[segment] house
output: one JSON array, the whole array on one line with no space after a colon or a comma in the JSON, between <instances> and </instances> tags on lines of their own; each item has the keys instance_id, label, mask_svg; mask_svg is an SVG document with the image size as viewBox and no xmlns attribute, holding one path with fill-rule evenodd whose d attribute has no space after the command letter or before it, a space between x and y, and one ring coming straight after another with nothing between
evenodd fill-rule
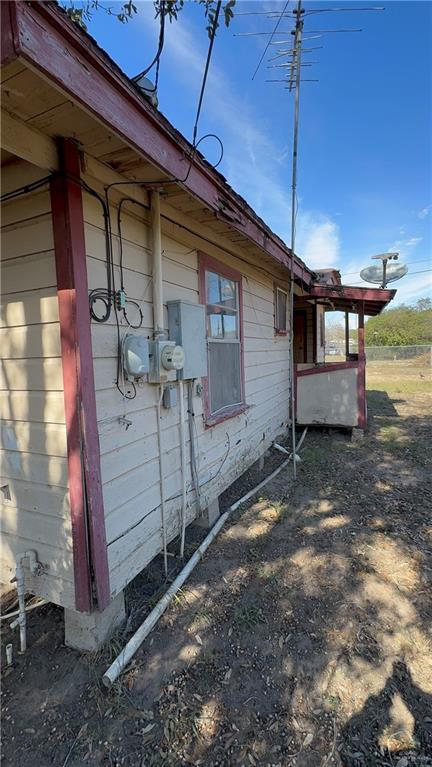
<instances>
[{"instance_id":1,"label":"house","mask_svg":"<svg viewBox=\"0 0 432 767\"><path fill-rule=\"evenodd\" d=\"M298 393L303 398L299 375L324 362L323 311L340 304L367 310L364 299L379 311L391 298L392 291L355 292L346 304L340 285L322 284L225 181L146 99L100 48L53 3L1 2L2 82L2 449L2 582L16 576L21 587L65 608L66 643L86 649L94 648L124 612L123 589L175 537L183 544L185 527L198 516L211 525L220 493L267 450L290 423L290 284L294 281L295 303L294 338ZM360 353L355 380L362 375Z\"/></svg>"}]
</instances>

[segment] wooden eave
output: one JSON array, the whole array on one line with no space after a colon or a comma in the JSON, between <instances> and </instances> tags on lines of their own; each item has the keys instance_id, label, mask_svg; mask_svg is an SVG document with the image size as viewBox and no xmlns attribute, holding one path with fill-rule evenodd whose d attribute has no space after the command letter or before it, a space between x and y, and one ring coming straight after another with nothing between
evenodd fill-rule
<instances>
[{"instance_id":1,"label":"wooden eave","mask_svg":"<svg viewBox=\"0 0 432 767\"><path fill-rule=\"evenodd\" d=\"M29 113L28 99L21 99L22 115L14 104L14 91L10 89L9 98L3 98L2 107L44 134L70 136L71 117L80 111L79 129L73 133L88 153L127 178L146 181L162 181L172 178L185 180L166 186L166 199L172 207L185 212L198 222L203 223L263 260L293 273L296 280L308 288L316 277L298 257L292 258L291 251L265 224L248 205L200 155L196 152L187 180L185 178L192 146L166 119L145 100L136 87L86 33L73 24L64 12L51 2L17 2L1 2L2 26L1 37L5 84L24 73L28 68L40 76L40 82L50 83L52 87L39 113ZM95 123L104 127L105 131L94 131Z\"/></svg>"},{"instance_id":2,"label":"wooden eave","mask_svg":"<svg viewBox=\"0 0 432 767\"><path fill-rule=\"evenodd\" d=\"M319 284L315 284L310 287L309 293L310 297L323 301L327 301L331 309L337 311L346 311L357 313L363 306L365 315L374 316L380 313L390 302L396 294L396 290L348 286L343 285L337 286L332 286Z\"/></svg>"}]
</instances>

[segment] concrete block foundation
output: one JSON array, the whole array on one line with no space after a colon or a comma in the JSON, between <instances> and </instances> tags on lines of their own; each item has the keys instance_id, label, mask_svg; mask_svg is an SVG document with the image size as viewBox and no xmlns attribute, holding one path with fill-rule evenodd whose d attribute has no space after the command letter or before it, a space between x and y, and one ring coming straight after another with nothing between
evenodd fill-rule
<instances>
[{"instance_id":1,"label":"concrete block foundation","mask_svg":"<svg viewBox=\"0 0 432 767\"><path fill-rule=\"evenodd\" d=\"M210 529L216 522L220 515L219 503L219 499L217 498L205 509L201 516L196 519L195 524L206 529Z\"/></svg>"},{"instance_id":2,"label":"concrete block foundation","mask_svg":"<svg viewBox=\"0 0 432 767\"><path fill-rule=\"evenodd\" d=\"M64 612L65 630L65 642L66 646L83 651L96 651L107 641L117 627L124 621L126 616L123 591L114 598L114 599L104 611L98 611L88 614L65 608Z\"/></svg>"}]
</instances>

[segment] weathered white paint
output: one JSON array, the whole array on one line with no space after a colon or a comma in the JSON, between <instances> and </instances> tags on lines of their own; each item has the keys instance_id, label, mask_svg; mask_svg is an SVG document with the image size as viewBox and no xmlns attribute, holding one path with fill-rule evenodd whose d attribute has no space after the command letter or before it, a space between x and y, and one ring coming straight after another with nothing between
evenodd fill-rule
<instances>
[{"instance_id":1,"label":"weathered white paint","mask_svg":"<svg viewBox=\"0 0 432 767\"><path fill-rule=\"evenodd\" d=\"M357 425L358 417L357 386L357 368L345 369L318 373L314 375L297 376L297 422L301 424L326 424L336 426L353 427Z\"/></svg>"},{"instance_id":2,"label":"weathered white paint","mask_svg":"<svg viewBox=\"0 0 432 767\"><path fill-rule=\"evenodd\" d=\"M222 239L212 230L206 231L209 239L222 245L211 245L199 236L205 232L205 227L177 211L175 218L197 234L181 233L163 218L164 208L162 204L163 289L165 306L167 300L181 298L194 302L199 302L198 249L243 273L244 352L246 401L250 408L246 412L209 429L204 428L202 398L194 396L197 433L197 449L203 506L208 505L233 481L268 448L274 438L286 428L289 416L289 338L274 334L274 274L225 252ZM92 331L97 409L111 588L114 596L162 549L156 407L157 387L145 383L138 388L135 400L123 400L115 388L117 340L113 317L107 324L92 323ZM150 337L152 331L152 283L151 242L148 212L128 203L122 206L122 226L124 282L129 297L139 302L144 316L143 334ZM165 454L168 541L179 533L181 501L180 451L178 434L179 409L164 412L162 419L162 436ZM103 221L100 207L94 198L84 194L84 210L89 288L105 287L106 279ZM114 246L115 277L119 286L117 222L117 196L113 195L112 214ZM188 524L197 514L191 489L191 468L187 462L188 509L187 518ZM121 334L132 332L121 319ZM120 418L132 421L127 431ZM167 314L164 308L164 323L167 330ZM88 177L88 182L95 186L96 180ZM189 444L185 451L189 460Z\"/></svg>"},{"instance_id":3,"label":"weathered white paint","mask_svg":"<svg viewBox=\"0 0 432 767\"><path fill-rule=\"evenodd\" d=\"M2 538L0 569L0 580L6 584L14 574L16 553L28 549L35 549L44 567L44 574L40 576L26 576L26 588L40 596L67 607L74 607L73 561L66 453L66 440L55 268L49 194L45 189L3 204L1 241L2 297L0 340L2 353L0 377L1 399L0 414L2 421L0 498ZM3 175L4 185L10 190L41 177L45 173L26 162L20 161L6 166Z\"/></svg>"}]
</instances>

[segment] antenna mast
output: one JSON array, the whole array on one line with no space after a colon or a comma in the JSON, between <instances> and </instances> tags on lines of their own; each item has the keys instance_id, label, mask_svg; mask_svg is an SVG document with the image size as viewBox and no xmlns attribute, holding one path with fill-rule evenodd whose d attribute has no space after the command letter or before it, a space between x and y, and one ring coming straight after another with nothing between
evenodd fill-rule
<instances>
[{"instance_id":1,"label":"antenna mast","mask_svg":"<svg viewBox=\"0 0 432 767\"><path fill-rule=\"evenodd\" d=\"M291 396L292 447L293 465L293 476L295 481L297 471L296 460L295 406L296 408L294 377L294 351L293 347L294 333L294 274L293 265L295 250L297 199L297 168L298 146L299 109L301 74L301 51L303 27L304 23L302 17L303 13L301 0L298 0L297 8L294 12L296 16L296 21L294 35L293 55L290 70L289 91L293 90L295 76L295 99L293 145L292 172L291 199L291 260L290 303L290 362Z\"/></svg>"}]
</instances>

